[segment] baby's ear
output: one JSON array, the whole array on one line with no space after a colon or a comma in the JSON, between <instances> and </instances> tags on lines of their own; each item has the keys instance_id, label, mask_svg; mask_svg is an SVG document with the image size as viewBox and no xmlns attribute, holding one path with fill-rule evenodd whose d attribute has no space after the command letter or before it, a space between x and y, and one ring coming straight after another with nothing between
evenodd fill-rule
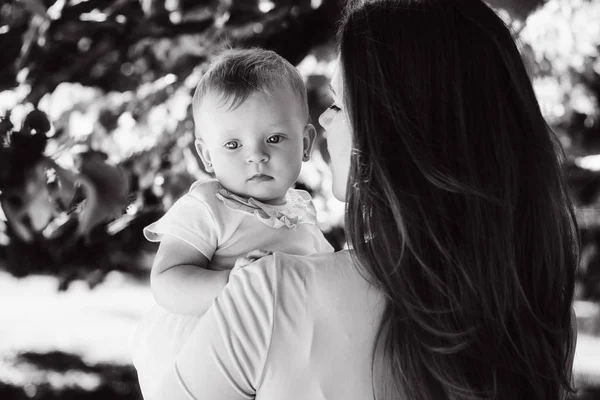
<instances>
[{"instance_id":1,"label":"baby's ear","mask_svg":"<svg viewBox=\"0 0 600 400\"><path fill-rule=\"evenodd\" d=\"M303 136L303 161L307 161L309 160L316 137L316 128L310 123L305 126Z\"/></svg>"},{"instance_id":2,"label":"baby's ear","mask_svg":"<svg viewBox=\"0 0 600 400\"><path fill-rule=\"evenodd\" d=\"M208 147L204 141L200 138L196 138L195 143L195 148L204 165L206 172L213 173L214 169L212 165L210 154L208 150Z\"/></svg>"}]
</instances>

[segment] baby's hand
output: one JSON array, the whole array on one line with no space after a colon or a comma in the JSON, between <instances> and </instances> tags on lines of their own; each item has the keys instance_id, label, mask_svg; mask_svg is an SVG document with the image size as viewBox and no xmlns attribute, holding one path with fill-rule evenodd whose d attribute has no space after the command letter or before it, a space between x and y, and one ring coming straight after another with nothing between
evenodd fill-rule
<instances>
[{"instance_id":1,"label":"baby's hand","mask_svg":"<svg viewBox=\"0 0 600 400\"><path fill-rule=\"evenodd\" d=\"M272 252L258 249L249 252L245 257L238 258L235 263L233 268L230 273L232 273L238 269L244 267L261 258L272 254Z\"/></svg>"}]
</instances>

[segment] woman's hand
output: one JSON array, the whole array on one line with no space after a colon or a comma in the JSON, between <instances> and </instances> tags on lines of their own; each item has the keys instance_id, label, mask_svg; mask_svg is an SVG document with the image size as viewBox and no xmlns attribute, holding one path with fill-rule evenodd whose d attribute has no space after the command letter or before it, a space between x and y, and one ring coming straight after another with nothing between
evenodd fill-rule
<instances>
[{"instance_id":1,"label":"woman's hand","mask_svg":"<svg viewBox=\"0 0 600 400\"><path fill-rule=\"evenodd\" d=\"M269 251L258 249L248 252L245 257L241 257L237 259L230 273L230 274L239 269L244 267L261 258L272 254L272 251Z\"/></svg>"}]
</instances>

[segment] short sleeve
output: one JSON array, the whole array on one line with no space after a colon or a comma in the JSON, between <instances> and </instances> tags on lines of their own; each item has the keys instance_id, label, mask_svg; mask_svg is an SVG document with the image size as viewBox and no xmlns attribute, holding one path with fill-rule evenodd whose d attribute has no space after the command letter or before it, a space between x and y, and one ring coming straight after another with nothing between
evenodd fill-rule
<instances>
[{"instance_id":1,"label":"short sleeve","mask_svg":"<svg viewBox=\"0 0 600 400\"><path fill-rule=\"evenodd\" d=\"M161 241L164 235L170 235L179 239L189 244L198 250L207 258L211 259L218 245L219 233L219 226L214 216L209 207L202 199L190 194L186 194L176 201L163 217L143 229L145 237L150 241L155 242Z\"/></svg>"},{"instance_id":2,"label":"short sleeve","mask_svg":"<svg viewBox=\"0 0 600 400\"><path fill-rule=\"evenodd\" d=\"M224 290L199 322L194 331L180 352L174 366L170 369L159 388L157 398L196 400L206 399L237 400L254 398L261 383L273 332L274 306L277 296L276 290L277 270L274 256L269 256L234 272Z\"/></svg>"},{"instance_id":3,"label":"short sleeve","mask_svg":"<svg viewBox=\"0 0 600 400\"><path fill-rule=\"evenodd\" d=\"M321 231L319 240L320 244L320 248L319 253L331 253L336 252L334 248L331 244L326 238L323 234Z\"/></svg>"}]
</instances>

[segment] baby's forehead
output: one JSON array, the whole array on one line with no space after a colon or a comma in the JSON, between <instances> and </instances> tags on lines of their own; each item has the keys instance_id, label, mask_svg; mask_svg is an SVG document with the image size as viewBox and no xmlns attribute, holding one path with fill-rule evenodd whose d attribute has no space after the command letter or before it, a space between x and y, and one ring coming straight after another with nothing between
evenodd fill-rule
<instances>
[{"instance_id":1,"label":"baby's forehead","mask_svg":"<svg viewBox=\"0 0 600 400\"><path fill-rule=\"evenodd\" d=\"M268 132L273 129L283 129L290 130L291 127L304 126L303 116L304 112L301 101L291 91L275 93L260 91L253 92L243 97L228 96L216 93L205 96L194 114L197 134L206 137L203 132L207 132L210 136L246 133L253 134Z\"/></svg>"},{"instance_id":2,"label":"baby's forehead","mask_svg":"<svg viewBox=\"0 0 600 400\"><path fill-rule=\"evenodd\" d=\"M240 116L249 110L254 110L271 111L285 115L303 113L305 108L302 101L301 96L297 95L291 88L279 88L274 90L259 90L246 93L232 93L212 91L205 94L195 107L194 118L197 120L204 120L217 118L221 118L225 115L235 118ZM271 112L262 113L260 118L267 118L272 117Z\"/></svg>"},{"instance_id":3,"label":"baby's forehead","mask_svg":"<svg viewBox=\"0 0 600 400\"><path fill-rule=\"evenodd\" d=\"M281 101L281 97L284 96L289 99L294 99L293 106L302 107L302 100L292 87L285 85L279 85L272 88L265 88L249 91L243 91L231 90L220 88L215 88L207 91L201 100L201 104L206 102L214 107L222 108L226 111L234 111L240 106L248 102L259 103L269 106L275 106Z\"/></svg>"}]
</instances>

